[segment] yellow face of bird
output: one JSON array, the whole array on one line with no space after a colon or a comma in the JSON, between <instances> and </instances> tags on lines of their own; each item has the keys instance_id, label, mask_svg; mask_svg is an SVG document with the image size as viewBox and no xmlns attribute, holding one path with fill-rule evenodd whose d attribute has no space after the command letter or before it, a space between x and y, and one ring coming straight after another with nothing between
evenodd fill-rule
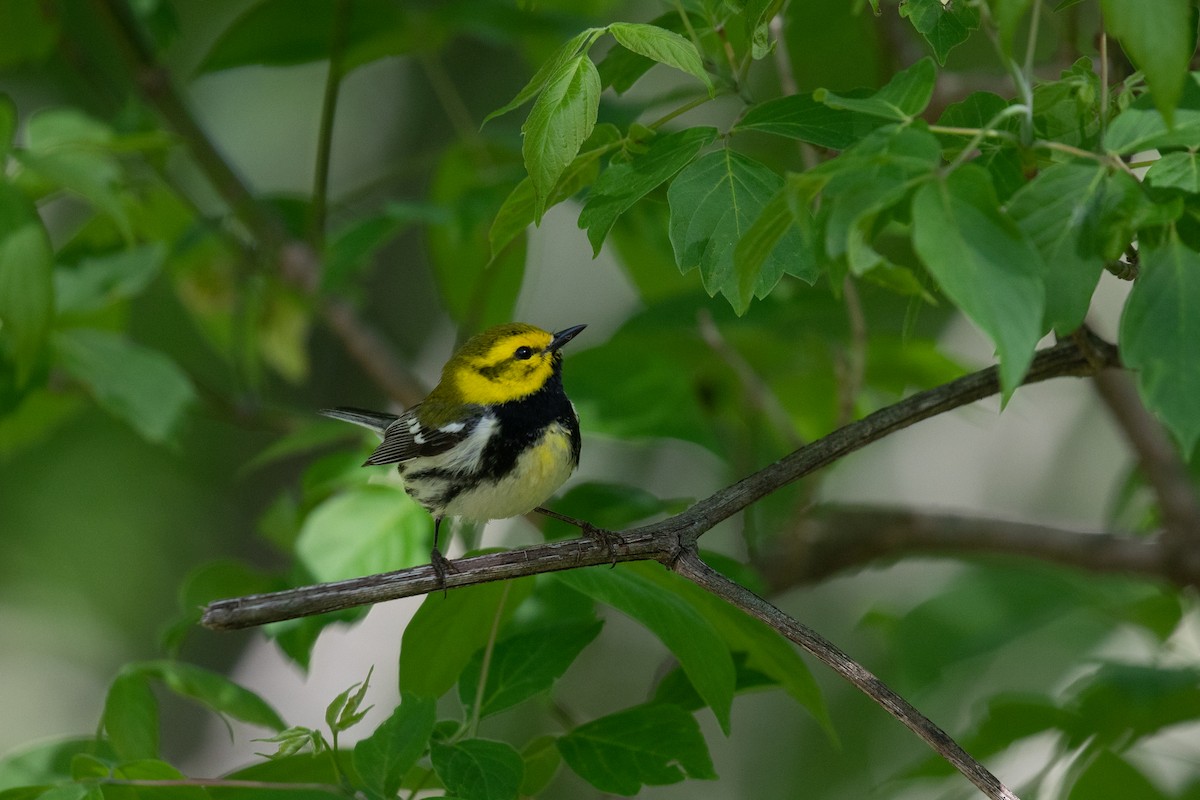
<instances>
[{"instance_id":1,"label":"yellow face of bird","mask_svg":"<svg viewBox=\"0 0 1200 800\"><path fill-rule=\"evenodd\" d=\"M514 323L494 327L473 337L462 346L443 370L443 383L450 381L465 402L481 404L503 403L521 399L538 391L553 376L555 359L562 357L550 347L554 337L550 333L530 325Z\"/></svg>"}]
</instances>

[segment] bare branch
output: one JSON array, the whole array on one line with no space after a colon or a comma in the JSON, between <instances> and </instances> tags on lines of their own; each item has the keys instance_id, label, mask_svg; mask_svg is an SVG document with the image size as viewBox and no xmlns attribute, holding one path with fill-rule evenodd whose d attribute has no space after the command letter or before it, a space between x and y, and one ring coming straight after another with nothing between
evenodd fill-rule
<instances>
[{"instance_id":1,"label":"bare branch","mask_svg":"<svg viewBox=\"0 0 1200 800\"><path fill-rule=\"evenodd\" d=\"M1187 582L1200 573L1200 500L1186 466L1162 425L1145 408L1129 375L1115 370L1102 370L1094 376L1093 381L1098 393L1123 431L1157 497L1164 529L1162 541L1171 554L1163 566L1177 582Z\"/></svg>"},{"instance_id":2,"label":"bare branch","mask_svg":"<svg viewBox=\"0 0 1200 800\"><path fill-rule=\"evenodd\" d=\"M1090 571L1137 575L1153 579L1167 578L1168 560L1160 537L1138 538L1097 531L1075 530L1027 522L948 513L930 513L901 508L829 505L813 508L792 534L778 537L767 551L755 558L755 565L774 592L819 581L843 571L890 559L923 554L937 556L998 555L1032 559Z\"/></svg>"},{"instance_id":3,"label":"bare branch","mask_svg":"<svg viewBox=\"0 0 1200 800\"><path fill-rule=\"evenodd\" d=\"M674 571L770 626L814 656L872 699L912 731L963 774L987 796L996 800L1017 800L1017 796L939 727L875 676L826 639L744 587L721 574L704 563L693 548L671 563Z\"/></svg>"}]
</instances>

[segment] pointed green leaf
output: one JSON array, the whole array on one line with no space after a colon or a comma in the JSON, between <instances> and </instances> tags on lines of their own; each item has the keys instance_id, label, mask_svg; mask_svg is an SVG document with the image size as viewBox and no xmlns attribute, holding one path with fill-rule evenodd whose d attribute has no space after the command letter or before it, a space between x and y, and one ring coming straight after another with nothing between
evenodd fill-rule
<instances>
[{"instance_id":1,"label":"pointed green leaf","mask_svg":"<svg viewBox=\"0 0 1200 800\"><path fill-rule=\"evenodd\" d=\"M1158 188L1175 188L1191 194L1200 193L1200 156L1192 152L1177 152L1166 154L1152 165L1146 173L1145 181Z\"/></svg>"},{"instance_id":2,"label":"pointed green leaf","mask_svg":"<svg viewBox=\"0 0 1200 800\"><path fill-rule=\"evenodd\" d=\"M461 800L515 800L518 796L524 772L524 763L519 753L505 742L482 739L468 739L449 744L435 743L431 749L431 759L434 769L450 795Z\"/></svg>"},{"instance_id":3,"label":"pointed green leaf","mask_svg":"<svg viewBox=\"0 0 1200 800\"><path fill-rule=\"evenodd\" d=\"M606 123L596 127L582 151L563 172L545 204L546 208L552 207L570 198L595 181L599 172L601 159L614 149L621 136L619 130L614 126ZM492 222L488 235L492 258L496 258L507 246L534 222L536 202L531 178L526 177L507 196Z\"/></svg>"},{"instance_id":4,"label":"pointed green leaf","mask_svg":"<svg viewBox=\"0 0 1200 800\"><path fill-rule=\"evenodd\" d=\"M1180 99L1189 63L1196 45L1196 23L1188 0L1157 0L1151 14L1142 0L1101 0L1106 31L1118 39L1133 63L1144 73L1157 109L1170 125L1176 105Z\"/></svg>"},{"instance_id":5,"label":"pointed green leaf","mask_svg":"<svg viewBox=\"0 0 1200 800\"><path fill-rule=\"evenodd\" d=\"M298 559L317 581L332 581L379 573L426 563L432 527L429 515L400 489L390 485L362 485L324 500L306 517L295 546Z\"/></svg>"},{"instance_id":6,"label":"pointed green leaf","mask_svg":"<svg viewBox=\"0 0 1200 800\"><path fill-rule=\"evenodd\" d=\"M356 744L353 751L353 761L356 772L372 796L382 798L395 797L404 776L426 749L436 721L436 700L405 694L392 715L382 722L371 735Z\"/></svg>"},{"instance_id":7,"label":"pointed green leaf","mask_svg":"<svg viewBox=\"0 0 1200 800\"><path fill-rule=\"evenodd\" d=\"M878 115L842 109L816 100L811 92L775 98L755 106L734 127L733 131L756 131L795 139L835 150L844 150L887 122ZM850 99L862 99L870 96L870 92L846 93L843 97Z\"/></svg>"},{"instance_id":8,"label":"pointed green leaf","mask_svg":"<svg viewBox=\"0 0 1200 800\"><path fill-rule=\"evenodd\" d=\"M522 128L524 139L522 153L534 190L534 220L539 223L551 193L563 172L575 158L581 146L591 133L596 121L601 87L596 67L584 53L568 61L550 75Z\"/></svg>"},{"instance_id":9,"label":"pointed green leaf","mask_svg":"<svg viewBox=\"0 0 1200 800\"><path fill-rule=\"evenodd\" d=\"M513 706L551 687L556 680L564 674L579 654L599 633L602 627L602 621L592 620L537 628L497 642L492 652L486 683L479 705L479 717L484 718ZM464 668L459 679L459 696L464 706L471 710L476 705L483 654L481 649Z\"/></svg>"},{"instance_id":10,"label":"pointed green leaf","mask_svg":"<svg viewBox=\"0 0 1200 800\"><path fill-rule=\"evenodd\" d=\"M17 379L22 384L28 379L45 346L53 317L54 297L53 272L53 253L48 235L32 203L9 184L0 182L0 338L7 339L17 368Z\"/></svg>"},{"instance_id":11,"label":"pointed green leaf","mask_svg":"<svg viewBox=\"0 0 1200 800\"><path fill-rule=\"evenodd\" d=\"M978 29L980 22L980 10L971 2L943 2L939 0L907 0L899 8L900 16L909 18L914 27L927 41L933 49L940 65L944 65L948 54L954 47L966 41L972 31Z\"/></svg>"},{"instance_id":12,"label":"pointed green leaf","mask_svg":"<svg viewBox=\"0 0 1200 800\"><path fill-rule=\"evenodd\" d=\"M895 121L906 122L912 120L925 109L931 100L936 79L936 68L932 60L926 57L907 69L897 73L886 85L870 96L858 97L848 94L837 94L826 89L818 89L813 94L814 99L832 108L856 112Z\"/></svg>"},{"instance_id":13,"label":"pointed green leaf","mask_svg":"<svg viewBox=\"0 0 1200 800\"><path fill-rule=\"evenodd\" d=\"M588 28L571 38L548 60L543 64L530 80L509 103L490 113L484 118L483 125L494 118L505 114L521 106L539 93L553 75L560 71L567 62L574 58L582 48L586 52L593 42L605 31L601 28Z\"/></svg>"},{"instance_id":14,"label":"pointed green leaf","mask_svg":"<svg viewBox=\"0 0 1200 800\"><path fill-rule=\"evenodd\" d=\"M153 279L160 273L166 257L166 248L162 243L156 242L100 256L82 259L73 269L58 269L55 274L55 302L58 314L91 312L116 302L134 297L146 288Z\"/></svg>"},{"instance_id":15,"label":"pointed green leaf","mask_svg":"<svg viewBox=\"0 0 1200 800\"><path fill-rule=\"evenodd\" d=\"M1002 394L1007 399L1020 383L1030 363L1040 334L1046 295L1039 275L1044 271L1040 254L1011 220L1001 214L988 174L981 168L967 163L942 180L929 183L918 189L913 202L913 239L916 251L946 296L992 340L999 353Z\"/></svg>"},{"instance_id":16,"label":"pointed green leaf","mask_svg":"<svg viewBox=\"0 0 1200 800\"><path fill-rule=\"evenodd\" d=\"M1147 94L1143 95L1111 120L1102 142L1106 149L1125 155L1154 148L1183 147L1193 147L1200 138L1200 73L1193 72L1185 76L1180 96L1173 117L1173 125L1169 127L1163 115L1155 106L1155 99Z\"/></svg>"},{"instance_id":17,"label":"pointed green leaf","mask_svg":"<svg viewBox=\"0 0 1200 800\"><path fill-rule=\"evenodd\" d=\"M579 227L586 228L596 256L601 246L616 219L640 199L671 178L691 162L703 147L715 139L718 130L711 127L695 127L655 137L645 152L628 161L609 164L592 186L579 217Z\"/></svg>"},{"instance_id":18,"label":"pointed green leaf","mask_svg":"<svg viewBox=\"0 0 1200 800\"><path fill-rule=\"evenodd\" d=\"M369 688L370 680L373 673L373 667L371 667L366 678L360 683L355 683L339 694L327 707L325 717L326 723L331 732L338 733L343 732L359 722L370 708L362 709L361 705Z\"/></svg>"},{"instance_id":19,"label":"pointed green leaf","mask_svg":"<svg viewBox=\"0 0 1200 800\"><path fill-rule=\"evenodd\" d=\"M713 780L717 777L705 742L695 718L677 706L666 704L646 704L606 716L577 727L558 740L558 747L568 765L578 774L601 791L627 796L635 795L645 786L676 784L686 778Z\"/></svg>"},{"instance_id":20,"label":"pointed green leaf","mask_svg":"<svg viewBox=\"0 0 1200 800\"><path fill-rule=\"evenodd\" d=\"M401 648L399 685L401 692L428 698L438 698L455 685L464 667L478 649L484 646L494 629L498 629L515 611L533 590L533 578L484 584L454 589L445 594L437 593L428 595L404 631Z\"/></svg>"},{"instance_id":21,"label":"pointed green leaf","mask_svg":"<svg viewBox=\"0 0 1200 800\"><path fill-rule=\"evenodd\" d=\"M320 0L266 0L250 6L221 33L197 69L200 74L251 65L289 66L329 59L336 4ZM428 25L413 24L403 5L384 0L356 0L352 5L345 32L342 68L346 71L387 56L398 55L430 43L419 41L408 31L420 30L428 34Z\"/></svg>"},{"instance_id":22,"label":"pointed green leaf","mask_svg":"<svg viewBox=\"0 0 1200 800\"><path fill-rule=\"evenodd\" d=\"M73 328L57 332L54 340L60 363L67 372L84 386L100 406L129 425L150 442L161 443L168 441L179 427L186 411L196 399L190 380L178 365L160 352L142 346L112 332L94 329Z\"/></svg>"},{"instance_id":23,"label":"pointed green leaf","mask_svg":"<svg viewBox=\"0 0 1200 800\"><path fill-rule=\"evenodd\" d=\"M1102 204L1108 181L1106 168L1093 164L1065 163L1053 165L1044 170L1015 194L1008 205L1009 214L1041 254L1046 295L1045 316L1042 328L1066 335L1081 325L1088 310L1093 292L1104 268L1105 260L1098 251L1088 251L1082 238L1089 233L1088 216Z\"/></svg>"},{"instance_id":24,"label":"pointed green leaf","mask_svg":"<svg viewBox=\"0 0 1200 800\"><path fill-rule=\"evenodd\" d=\"M127 673L157 680L177 695L198 701L218 714L227 715L244 722L278 731L285 727L285 723L275 710L255 693L234 683L223 675L192 664L175 661L161 660L137 663L126 667Z\"/></svg>"},{"instance_id":25,"label":"pointed green leaf","mask_svg":"<svg viewBox=\"0 0 1200 800\"><path fill-rule=\"evenodd\" d=\"M727 732L735 682L735 671L729 649L711 623L686 599L647 575L648 570L662 570L658 565L621 565L615 568L590 568L554 574L556 579L592 598L618 609L650 629L675 656L700 695L713 711L723 730Z\"/></svg>"},{"instance_id":26,"label":"pointed green leaf","mask_svg":"<svg viewBox=\"0 0 1200 800\"><path fill-rule=\"evenodd\" d=\"M714 91L711 79L705 70L700 54L692 42L674 31L648 24L616 22L610 25L608 30L620 45L631 51L657 62L671 66L694 76L704 83L711 93Z\"/></svg>"},{"instance_id":27,"label":"pointed green leaf","mask_svg":"<svg viewBox=\"0 0 1200 800\"><path fill-rule=\"evenodd\" d=\"M1200 407L1195 401L1200 395L1200 370L1196 370L1195 359L1200 350L1200 316L1195 312L1200 306L1200 255L1172 234L1163 244L1142 250L1141 270L1127 301L1121 319L1119 340L1124 364L1136 372L1142 399L1175 435L1185 453L1192 452L1200 438Z\"/></svg>"},{"instance_id":28,"label":"pointed green leaf","mask_svg":"<svg viewBox=\"0 0 1200 800\"><path fill-rule=\"evenodd\" d=\"M127 669L117 676L109 688L105 701L103 716L103 726L109 742L119 757L124 760L157 757L159 737L158 704L146 676Z\"/></svg>"},{"instance_id":29,"label":"pointed green leaf","mask_svg":"<svg viewBox=\"0 0 1200 800\"><path fill-rule=\"evenodd\" d=\"M749 305L751 295L743 295L738 274L734 267L734 252L739 242L783 184L782 178L763 164L727 148L702 157L681 171L668 190L670 213L670 237L677 264L683 274L699 267L705 290L712 296L721 291L740 313ZM753 296L764 297L776 284L785 271L808 272L799 255L803 246L798 229L786 231L763 263L753 287Z\"/></svg>"},{"instance_id":30,"label":"pointed green leaf","mask_svg":"<svg viewBox=\"0 0 1200 800\"><path fill-rule=\"evenodd\" d=\"M32 114L26 125L27 148L16 154L23 165L55 188L60 188L76 193L111 218L126 241L132 242L132 231L128 212L122 198L123 170L113 150L114 133L108 126L73 108L47 108Z\"/></svg>"}]
</instances>

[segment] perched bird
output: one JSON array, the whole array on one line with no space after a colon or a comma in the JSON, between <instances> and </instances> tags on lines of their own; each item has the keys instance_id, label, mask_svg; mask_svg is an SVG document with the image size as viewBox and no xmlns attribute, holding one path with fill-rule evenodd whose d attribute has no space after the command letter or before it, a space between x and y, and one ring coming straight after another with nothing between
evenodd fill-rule
<instances>
[{"instance_id":1,"label":"perched bird","mask_svg":"<svg viewBox=\"0 0 1200 800\"><path fill-rule=\"evenodd\" d=\"M325 409L319 413L371 429L383 438L364 466L396 463L407 493L435 518L431 563L443 585L449 562L437 547L441 521L449 515L479 522L516 516L534 510L560 487L578 465L581 441L577 415L563 388L561 348L587 326L578 324L553 334L527 324L511 323L491 328L467 340L444 366L439 383L423 401L399 415L348 408Z\"/></svg>"}]
</instances>

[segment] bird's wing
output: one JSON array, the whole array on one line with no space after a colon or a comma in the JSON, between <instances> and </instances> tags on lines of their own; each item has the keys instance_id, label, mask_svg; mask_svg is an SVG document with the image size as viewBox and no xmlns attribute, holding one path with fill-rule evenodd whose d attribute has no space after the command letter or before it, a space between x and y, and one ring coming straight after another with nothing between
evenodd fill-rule
<instances>
[{"instance_id":1,"label":"bird's wing","mask_svg":"<svg viewBox=\"0 0 1200 800\"><path fill-rule=\"evenodd\" d=\"M434 456L445 452L466 439L478 424L482 416L482 411L437 427L428 427L421 424L418 414L419 406L414 406L390 424L383 433L383 440L363 466L400 463L419 457Z\"/></svg>"}]
</instances>

